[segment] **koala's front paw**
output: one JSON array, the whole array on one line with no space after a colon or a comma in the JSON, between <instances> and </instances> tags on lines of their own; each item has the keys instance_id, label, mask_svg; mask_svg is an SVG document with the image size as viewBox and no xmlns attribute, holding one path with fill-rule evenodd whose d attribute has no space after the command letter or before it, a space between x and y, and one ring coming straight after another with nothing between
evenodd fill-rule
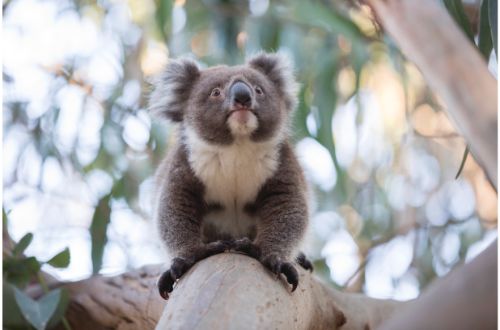
<instances>
[{"instance_id":1,"label":"koala's front paw","mask_svg":"<svg viewBox=\"0 0 500 330\"><path fill-rule=\"evenodd\" d=\"M252 242L249 238L245 237L234 241L232 249L235 251L243 253L255 259L259 260L261 255L261 251L259 247Z\"/></svg>"},{"instance_id":2,"label":"koala's front paw","mask_svg":"<svg viewBox=\"0 0 500 330\"><path fill-rule=\"evenodd\" d=\"M273 273L277 275L282 274L286 277L287 282L292 285L292 293L297 288L299 277L298 273L294 266L289 262L281 258L275 254L270 255L266 256L261 259L261 263Z\"/></svg>"},{"instance_id":3,"label":"koala's front paw","mask_svg":"<svg viewBox=\"0 0 500 330\"><path fill-rule=\"evenodd\" d=\"M157 285L161 297L166 300L169 298L169 293L173 292L173 287L176 281L182 277L196 262L216 254L222 253L228 250L232 247L232 241L216 241L204 245L192 253L191 258L182 258L178 257L173 259L169 270L165 271L158 280Z\"/></svg>"},{"instance_id":4,"label":"koala's front paw","mask_svg":"<svg viewBox=\"0 0 500 330\"><path fill-rule=\"evenodd\" d=\"M167 300L170 294L173 290L173 284L195 263L182 258L174 258L171 265L170 269L166 271L162 274L158 280L157 285L160 294L163 299Z\"/></svg>"}]
</instances>

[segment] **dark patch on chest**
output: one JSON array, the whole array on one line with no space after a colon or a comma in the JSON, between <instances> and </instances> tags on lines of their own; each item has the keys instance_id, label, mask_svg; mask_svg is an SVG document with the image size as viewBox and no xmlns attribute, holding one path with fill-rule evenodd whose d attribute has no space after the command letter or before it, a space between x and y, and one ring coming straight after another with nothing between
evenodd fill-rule
<instances>
[{"instance_id":1,"label":"dark patch on chest","mask_svg":"<svg viewBox=\"0 0 500 330\"><path fill-rule=\"evenodd\" d=\"M216 202L206 203L205 214L207 214L209 213L222 211L224 210L224 206L221 204Z\"/></svg>"}]
</instances>

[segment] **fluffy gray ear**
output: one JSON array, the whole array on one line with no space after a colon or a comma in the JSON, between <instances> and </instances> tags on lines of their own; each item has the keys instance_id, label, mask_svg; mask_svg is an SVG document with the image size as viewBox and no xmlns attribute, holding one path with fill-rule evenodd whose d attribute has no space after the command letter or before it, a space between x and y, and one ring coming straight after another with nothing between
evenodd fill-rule
<instances>
[{"instance_id":1,"label":"fluffy gray ear","mask_svg":"<svg viewBox=\"0 0 500 330\"><path fill-rule=\"evenodd\" d=\"M247 62L249 66L265 74L278 89L284 98L286 106L288 110L294 110L297 103L297 95L299 86L295 79L293 66L289 57L281 53L259 53L248 60Z\"/></svg>"},{"instance_id":2,"label":"fluffy gray ear","mask_svg":"<svg viewBox=\"0 0 500 330\"><path fill-rule=\"evenodd\" d=\"M170 60L163 72L158 75L153 81L154 89L150 96L149 103L149 109L152 114L169 119L174 122L180 122L183 120L184 110L187 104L193 84L200 75L200 71L196 62L188 59L180 59L178 60Z\"/></svg>"}]
</instances>

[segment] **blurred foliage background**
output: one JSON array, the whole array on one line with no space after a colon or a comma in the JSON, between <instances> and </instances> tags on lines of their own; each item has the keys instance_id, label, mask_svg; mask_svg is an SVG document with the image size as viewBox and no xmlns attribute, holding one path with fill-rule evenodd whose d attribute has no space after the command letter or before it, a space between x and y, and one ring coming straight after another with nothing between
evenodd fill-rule
<instances>
[{"instance_id":1,"label":"blurred foliage background","mask_svg":"<svg viewBox=\"0 0 500 330\"><path fill-rule=\"evenodd\" d=\"M293 59L301 86L293 133L299 157L315 193L315 206L305 252L315 261L316 273L335 286L379 298L412 299L436 276L443 276L454 267L474 257L497 236L497 196L473 158L464 154L466 145L445 114L440 99L429 90L418 70L404 57L376 23L369 8L354 1L186 0L3 0L3 179L4 239L19 242L16 254L4 252L4 281L21 288L38 282L40 269L64 280L75 280L98 273L115 274L147 264L166 262L168 258L156 238L151 220L152 174L174 138L173 125L150 118L147 109L150 78L159 72L171 57L190 56L205 66L221 63L236 64L259 50L286 52ZM472 42L477 43L496 78L496 1L446 1L442 2Z\"/></svg>"}]
</instances>

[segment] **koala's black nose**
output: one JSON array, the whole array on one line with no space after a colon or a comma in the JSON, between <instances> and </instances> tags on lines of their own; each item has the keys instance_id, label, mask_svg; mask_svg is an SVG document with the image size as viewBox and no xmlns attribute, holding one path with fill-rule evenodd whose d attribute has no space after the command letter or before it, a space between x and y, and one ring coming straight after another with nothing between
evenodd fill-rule
<instances>
[{"instance_id":1,"label":"koala's black nose","mask_svg":"<svg viewBox=\"0 0 500 330\"><path fill-rule=\"evenodd\" d=\"M233 103L236 103L240 105L245 107L249 107L251 106L252 96L250 88L248 85L240 81L237 81L231 86L230 91L231 99Z\"/></svg>"}]
</instances>

